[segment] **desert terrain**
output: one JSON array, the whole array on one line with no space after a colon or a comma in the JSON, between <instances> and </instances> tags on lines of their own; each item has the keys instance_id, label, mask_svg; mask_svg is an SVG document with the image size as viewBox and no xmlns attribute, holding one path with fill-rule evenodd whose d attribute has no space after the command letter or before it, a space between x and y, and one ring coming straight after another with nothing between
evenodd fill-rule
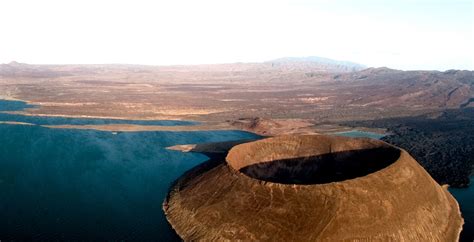
<instances>
[{"instance_id":1,"label":"desert terrain","mask_svg":"<svg viewBox=\"0 0 474 242\"><path fill-rule=\"evenodd\" d=\"M321 134L331 134L343 131L366 131L386 135L382 140L390 144L401 147L414 157L407 164L395 162L403 167L396 171L403 175L403 169L410 167L416 170L416 177L425 177L421 183L407 177L405 188L417 183L433 186L431 195L441 199L438 205L450 207L441 217L455 222L455 227L441 222L433 224L426 223L424 230L407 232L414 239L426 236L423 231L434 226L442 226L448 239L457 240L462 222L457 204L446 190L445 184L455 187L468 187L474 166L472 140L474 117L474 72L462 70L434 71L404 71L385 68L372 68L354 63L311 57L307 58L285 58L259 63L242 63L180 66L108 65L36 65L13 62L0 65L0 99L25 101L29 104L26 109L4 109L3 116L28 117L20 120L6 119L1 123L18 127L29 127L23 125L35 125L72 132L78 129L107 131L103 134L122 136L121 132L145 131L222 131L241 130L262 136ZM168 150L204 153L213 160L220 160L219 166L224 170L228 169L222 161L229 150L236 145L252 141L252 138L232 141L203 143L185 143L167 146ZM30 123L28 116L91 118L109 120L105 122L84 122ZM152 124L157 120L172 120L195 121L174 125L170 121L169 125ZM357 182L380 172L373 171L368 175L353 179ZM202 170L205 163L186 174ZM426 169L433 179L426 175L417 162ZM165 211L172 213L165 202ZM415 191L414 197L424 193ZM388 233L385 238L396 238ZM392 190L396 191L401 186L394 186ZM294 188L287 188L288 192L294 192ZM425 198L419 196L417 204ZM179 180L177 186L182 185L183 180ZM373 237L369 230L367 237ZM420 217L430 218L420 213ZM441 238L443 234L432 237Z\"/></svg>"},{"instance_id":2,"label":"desert terrain","mask_svg":"<svg viewBox=\"0 0 474 242\"><path fill-rule=\"evenodd\" d=\"M289 61L278 60L262 63L245 63L186 66L85 65L33 65L14 63L0 65L0 97L15 98L39 105L38 108L28 110L25 114L34 115L44 115L141 119L178 119L208 121L223 121L241 118L256 117L277 119L298 118L308 119L318 123L348 120L361 120L416 115L442 109L472 106L474 72L468 71L399 71L386 68L338 67L337 65L330 68L317 62L290 59Z\"/></svg>"},{"instance_id":3,"label":"desert terrain","mask_svg":"<svg viewBox=\"0 0 474 242\"><path fill-rule=\"evenodd\" d=\"M462 124L444 132L430 133L437 135L437 139L430 139L445 151L435 157L450 157L447 152L454 150L453 146L471 153L467 129L473 115L445 115L451 112L472 113L474 105L474 72L462 70L434 71L404 71L385 68L369 68L358 64L315 57L302 58L283 58L261 63L243 63L177 66L111 65L34 65L14 62L0 65L0 98L22 100L36 106L20 111L10 112L24 115L143 120L187 120L201 122L193 126L149 126L124 124L102 125L56 125L47 127L54 128L93 129L108 131L158 131L228 130L235 129L244 130L266 136L295 133L301 134L318 133L331 133L354 128L382 133L387 132L393 135L385 139L416 153L414 157L427 167L441 159L427 159L425 154L415 150L425 150L430 144L396 141L397 134L403 133L405 137L416 135L414 142L428 137L419 128L437 127L445 123L439 121L439 117L450 117L451 123L461 119ZM449 160L458 175L432 168L428 169L438 182L459 186L468 184L473 165L467 154L454 161ZM409 130L403 120L411 120L412 117L425 117L426 121L411 125ZM459 141L446 142L455 130Z\"/></svg>"}]
</instances>

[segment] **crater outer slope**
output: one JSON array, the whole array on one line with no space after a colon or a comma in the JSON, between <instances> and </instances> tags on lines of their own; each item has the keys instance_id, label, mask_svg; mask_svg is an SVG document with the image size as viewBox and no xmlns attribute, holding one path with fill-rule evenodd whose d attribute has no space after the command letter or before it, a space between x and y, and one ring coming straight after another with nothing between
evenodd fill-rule
<instances>
[{"instance_id":1,"label":"crater outer slope","mask_svg":"<svg viewBox=\"0 0 474 242\"><path fill-rule=\"evenodd\" d=\"M317 135L281 136L238 145L231 149L226 159L211 160L187 172L172 187L163 207L170 224L184 241L205 240L306 241L457 241L463 222L457 202L445 188L438 185L420 165L405 151L381 141L362 138L337 137ZM311 180L305 183L288 183L298 179L294 175L308 177L317 176L320 169L335 173L336 180ZM245 167L256 165L265 165L254 168L263 170L246 173ZM385 150L388 155L380 154L379 150ZM270 183L268 177L274 179ZM285 182L280 182L283 176Z\"/></svg>"}]
</instances>

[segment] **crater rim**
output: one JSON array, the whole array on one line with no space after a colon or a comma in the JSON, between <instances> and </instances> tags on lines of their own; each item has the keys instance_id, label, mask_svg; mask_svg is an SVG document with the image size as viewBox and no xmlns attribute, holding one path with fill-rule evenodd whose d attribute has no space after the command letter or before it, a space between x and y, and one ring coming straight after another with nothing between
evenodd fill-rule
<instances>
[{"instance_id":1,"label":"crater rim","mask_svg":"<svg viewBox=\"0 0 474 242\"><path fill-rule=\"evenodd\" d=\"M241 144L233 147L228 153L225 160L227 166L236 173L259 182L296 186L321 185L344 182L362 178L376 174L396 163L402 156L403 150L384 141L367 138L359 138L338 136L320 135L284 135ZM292 162L306 163L302 167L311 169L298 169L296 174L297 180L293 179L295 170L287 169L288 165L293 166ZM264 173L282 169L287 170L286 175L278 172L274 175L266 175ZM321 165L327 167L319 171L312 168L314 164ZM262 155L268 147L274 148L272 153ZM253 166L253 173L246 168ZM263 176L258 174L259 169L263 172ZM294 153L287 154L292 148ZM355 159L358 163L350 163ZM276 161L283 164L275 165ZM304 177L297 177L303 173ZM355 171L349 169L356 167ZM338 175L334 178L330 178L334 175ZM293 156L300 153L300 156Z\"/></svg>"}]
</instances>

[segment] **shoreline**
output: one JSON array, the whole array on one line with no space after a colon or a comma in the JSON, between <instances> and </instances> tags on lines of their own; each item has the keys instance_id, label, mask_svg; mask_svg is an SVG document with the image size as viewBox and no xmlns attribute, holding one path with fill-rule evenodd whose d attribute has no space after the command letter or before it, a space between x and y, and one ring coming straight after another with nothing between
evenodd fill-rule
<instances>
[{"instance_id":1,"label":"shoreline","mask_svg":"<svg viewBox=\"0 0 474 242\"><path fill-rule=\"evenodd\" d=\"M198 125L182 125L170 126L148 125L120 124L108 124L106 125L40 125L43 127L54 129L67 129L90 130L104 131L115 132L129 132L152 131L174 131L178 132L183 131L201 131L224 130L238 130L234 127L216 124Z\"/></svg>"},{"instance_id":2,"label":"shoreline","mask_svg":"<svg viewBox=\"0 0 474 242\"><path fill-rule=\"evenodd\" d=\"M81 115L75 115L53 114L35 114L22 111L5 111L2 113L5 113L15 115L20 115L34 117L55 117L66 118L70 118L97 119L103 119L118 120L122 120L127 121L125 120L138 121L189 121L198 123L203 121L189 119L182 117L171 119L167 117L172 117L170 116L162 116L165 118L135 118L131 117L129 118L113 116L103 116ZM14 100L17 101L24 101L22 100ZM27 110L31 108L29 108L24 109ZM30 104L33 105L38 105L36 104Z\"/></svg>"}]
</instances>

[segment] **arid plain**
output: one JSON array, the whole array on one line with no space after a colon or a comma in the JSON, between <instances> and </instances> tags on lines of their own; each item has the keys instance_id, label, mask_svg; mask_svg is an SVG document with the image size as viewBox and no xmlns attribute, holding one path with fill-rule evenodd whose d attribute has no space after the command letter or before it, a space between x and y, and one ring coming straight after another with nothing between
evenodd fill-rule
<instances>
[{"instance_id":1,"label":"arid plain","mask_svg":"<svg viewBox=\"0 0 474 242\"><path fill-rule=\"evenodd\" d=\"M129 119L138 120L181 120L200 121L196 126L163 126L120 124L98 125L57 125L48 127L104 130L109 131L148 131L153 130L176 131L240 129L267 136L294 133L331 133L356 129L393 133L386 140L413 152L416 158L428 164L441 160L453 164L449 157L464 155L455 161L464 164L437 176L434 168L431 173L439 182L460 185L467 184L472 170L472 163L468 158L472 149L469 141L469 122L473 121L474 93L474 72L461 70L435 71L403 71L386 68L369 68L355 63L338 61L316 57L302 58L284 58L261 63L244 63L178 66L110 65L33 65L14 62L0 65L0 97L6 99L20 99L36 106L15 113L27 115ZM438 145L423 145L427 135L435 135ZM426 157L437 153L430 149L440 146L437 150L443 150L440 157ZM455 131L460 141L446 142ZM439 127L459 127L451 130L440 130ZM451 177L464 177L460 181ZM451 153L459 148L461 152ZM444 164L435 167L448 167ZM432 129L420 132L428 127Z\"/></svg>"},{"instance_id":2,"label":"arid plain","mask_svg":"<svg viewBox=\"0 0 474 242\"><path fill-rule=\"evenodd\" d=\"M370 131L386 135L382 140L407 150L428 172L438 184L459 187L468 187L474 164L471 158L474 148L472 143L474 114L474 72L461 70L435 71L403 71L386 68L368 68L358 64L313 57L309 58L284 58L262 63L242 63L186 66L98 65L33 65L14 62L0 65L0 99L22 100L33 106L26 109L4 112L24 115L137 120L173 120L198 121L196 125L165 126L161 125L142 125L138 123L70 124L41 124L45 127L61 129L87 129L117 132L138 131L191 131L214 130L243 130L265 136L276 136L286 134L332 133L351 130ZM190 144L185 143L168 147L169 149L207 153L211 150L210 157L244 141L240 140L230 142ZM458 236L462 221L458 217L455 231L450 235L453 239ZM5 125L24 125L29 123L5 121ZM470 225L466 225L466 233L471 233Z\"/></svg>"},{"instance_id":3,"label":"arid plain","mask_svg":"<svg viewBox=\"0 0 474 242\"><path fill-rule=\"evenodd\" d=\"M390 117L416 115L446 108L457 108L472 105L474 72L468 71L401 71L384 68L372 68L364 69L360 66L347 66L343 64L322 64L318 62L287 60L283 59L264 63L245 63L210 65L182 66L88 65L31 65L14 63L0 65L0 96L21 99L40 106L25 112L32 115L48 115L105 117L135 119L177 119L207 121L221 121L243 118L256 117L278 119L297 118L310 120L317 123L350 120L366 120Z\"/></svg>"}]
</instances>

